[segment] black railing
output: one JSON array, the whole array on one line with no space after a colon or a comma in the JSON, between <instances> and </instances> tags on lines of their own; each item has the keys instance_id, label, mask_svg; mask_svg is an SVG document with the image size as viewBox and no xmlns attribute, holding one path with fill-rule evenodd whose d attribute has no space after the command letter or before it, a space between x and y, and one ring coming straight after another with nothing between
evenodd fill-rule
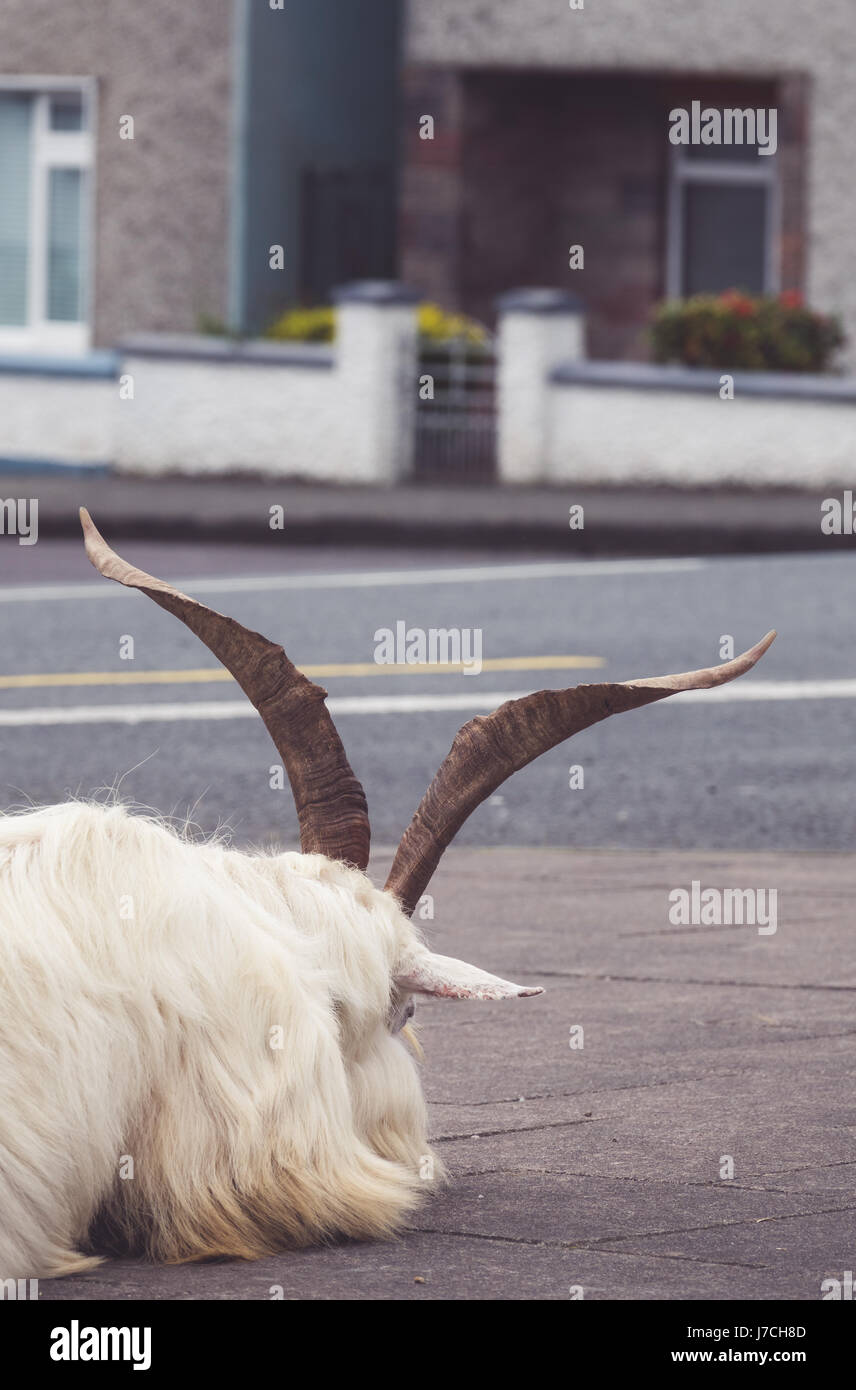
<instances>
[{"instance_id":1,"label":"black railing","mask_svg":"<svg viewBox=\"0 0 856 1390\"><path fill-rule=\"evenodd\" d=\"M424 348L420 357L414 461L414 476L420 481L483 483L495 481L496 472L496 418L495 361L492 350L452 343L439 347Z\"/></svg>"}]
</instances>

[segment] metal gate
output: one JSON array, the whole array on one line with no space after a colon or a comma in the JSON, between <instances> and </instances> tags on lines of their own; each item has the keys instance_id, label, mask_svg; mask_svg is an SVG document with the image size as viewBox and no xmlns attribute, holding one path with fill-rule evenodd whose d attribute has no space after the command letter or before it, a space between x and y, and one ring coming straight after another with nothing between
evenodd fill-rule
<instances>
[{"instance_id":1,"label":"metal gate","mask_svg":"<svg viewBox=\"0 0 856 1390\"><path fill-rule=\"evenodd\" d=\"M471 345L450 342L447 346L424 349L420 357L413 477L423 482L489 483L496 478L496 363L492 345L475 351Z\"/></svg>"}]
</instances>

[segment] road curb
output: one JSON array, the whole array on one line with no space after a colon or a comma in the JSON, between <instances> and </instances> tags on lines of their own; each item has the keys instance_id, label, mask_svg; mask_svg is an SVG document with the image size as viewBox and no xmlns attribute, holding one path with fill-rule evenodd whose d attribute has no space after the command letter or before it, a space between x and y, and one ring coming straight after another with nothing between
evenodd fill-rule
<instances>
[{"instance_id":1,"label":"road curb","mask_svg":"<svg viewBox=\"0 0 856 1390\"><path fill-rule=\"evenodd\" d=\"M565 556L739 554L838 550L853 547L854 537L821 533L821 493L725 490L550 488L401 485L397 487L315 486L287 480L233 477L211 480L175 476L146 480L107 473L38 473L31 470L0 475L1 497L39 498L39 535L60 538L79 538L78 505L86 504L104 532L119 539L222 543L365 546L416 549L454 548L481 551L530 551ZM571 529L568 508L579 505L584 508L584 528ZM271 528L271 508L282 507L282 526Z\"/></svg>"}]
</instances>

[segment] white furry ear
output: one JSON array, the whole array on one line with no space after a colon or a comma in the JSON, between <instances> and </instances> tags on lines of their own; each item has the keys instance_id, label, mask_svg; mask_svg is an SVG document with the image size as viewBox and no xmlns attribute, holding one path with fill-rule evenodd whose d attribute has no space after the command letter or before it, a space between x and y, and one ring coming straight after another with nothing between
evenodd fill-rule
<instances>
[{"instance_id":1,"label":"white furry ear","mask_svg":"<svg viewBox=\"0 0 856 1390\"><path fill-rule=\"evenodd\" d=\"M427 952L409 958L398 967L395 974L395 983L403 993L416 993L452 999L496 1000L513 997L535 996L544 993L543 988L521 986L495 976L461 960Z\"/></svg>"}]
</instances>

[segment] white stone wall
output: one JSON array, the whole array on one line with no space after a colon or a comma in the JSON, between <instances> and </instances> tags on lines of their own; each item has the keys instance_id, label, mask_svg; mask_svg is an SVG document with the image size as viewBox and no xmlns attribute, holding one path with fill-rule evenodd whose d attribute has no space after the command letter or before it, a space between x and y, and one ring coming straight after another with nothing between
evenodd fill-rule
<instances>
[{"instance_id":1,"label":"white stone wall","mask_svg":"<svg viewBox=\"0 0 856 1390\"><path fill-rule=\"evenodd\" d=\"M132 344L123 356L122 372L133 379L134 398L119 401L114 458L118 471L156 475L174 472L193 474L249 471L332 479L337 476L339 433L334 402L336 374L322 367L249 365L136 355Z\"/></svg>"},{"instance_id":2,"label":"white stone wall","mask_svg":"<svg viewBox=\"0 0 856 1390\"><path fill-rule=\"evenodd\" d=\"M810 488L847 483L856 473L856 381L851 403L741 395L738 381L734 400L721 400L717 393L653 390L555 383L547 389L548 443L541 480L597 484L671 484L688 487L727 484Z\"/></svg>"},{"instance_id":3,"label":"white stone wall","mask_svg":"<svg viewBox=\"0 0 856 1390\"><path fill-rule=\"evenodd\" d=\"M811 5L802 0L603 0L585 0L585 9L573 11L564 0L409 0L406 61L468 67L511 67L671 73L728 74L751 77L807 73L811 80L808 121L807 298L816 309L841 312L849 338L849 367L856 368L856 277L852 272L856 218L856 80L856 8L852 0L828 0Z\"/></svg>"},{"instance_id":4,"label":"white stone wall","mask_svg":"<svg viewBox=\"0 0 856 1390\"><path fill-rule=\"evenodd\" d=\"M0 460L57 462L68 464L107 464L114 458L116 383L110 379L31 375L0 371Z\"/></svg>"},{"instance_id":5,"label":"white stone wall","mask_svg":"<svg viewBox=\"0 0 856 1390\"><path fill-rule=\"evenodd\" d=\"M366 286L367 299L356 296L338 306L338 340L333 348L256 342L237 347L222 340L153 334L125 342L116 379L68 378L54 374L5 372L0 358L0 459L115 465L119 471L138 474L210 474L245 471L326 481L391 482L410 471L417 385L415 304L399 301L386 286Z\"/></svg>"}]
</instances>

